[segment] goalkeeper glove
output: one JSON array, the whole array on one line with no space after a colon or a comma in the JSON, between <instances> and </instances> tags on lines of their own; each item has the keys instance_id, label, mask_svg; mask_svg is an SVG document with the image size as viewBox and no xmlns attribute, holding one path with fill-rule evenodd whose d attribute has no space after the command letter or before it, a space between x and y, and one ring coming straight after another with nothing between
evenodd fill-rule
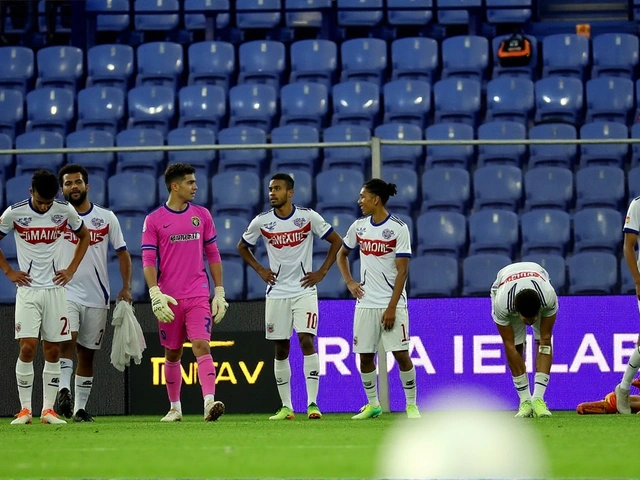
<instances>
[{"instance_id":1,"label":"goalkeeper glove","mask_svg":"<svg viewBox=\"0 0 640 480\"><path fill-rule=\"evenodd\" d=\"M214 288L214 296L211 303L211 312L215 323L217 324L221 322L225 315L228 308L228 304L225 299L225 291L223 286L219 286Z\"/></svg>"},{"instance_id":2,"label":"goalkeeper glove","mask_svg":"<svg viewBox=\"0 0 640 480\"><path fill-rule=\"evenodd\" d=\"M154 314L160 322L167 323L173 321L174 317L174 313L167 304L170 303L176 306L178 303L174 298L161 292L158 286L154 286L149 289L149 293L151 298L152 309Z\"/></svg>"}]
</instances>

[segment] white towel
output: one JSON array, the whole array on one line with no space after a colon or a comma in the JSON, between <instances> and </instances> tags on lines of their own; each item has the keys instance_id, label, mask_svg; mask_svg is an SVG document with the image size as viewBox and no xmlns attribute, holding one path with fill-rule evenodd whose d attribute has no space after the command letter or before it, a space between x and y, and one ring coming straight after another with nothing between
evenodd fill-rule
<instances>
[{"instance_id":1,"label":"white towel","mask_svg":"<svg viewBox=\"0 0 640 480\"><path fill-rule=\"evenodd\" d=\"M118 301L113 314L112 323L114 327L114 335L112 345L111 358L111 362L114 367L120 371L124 371L126 366L129 366L132 359L139 365L142 359L142 353L146 348L146 344L142 330L135 316L132 305L125 301Z\"/></svg>"}]
</instances>

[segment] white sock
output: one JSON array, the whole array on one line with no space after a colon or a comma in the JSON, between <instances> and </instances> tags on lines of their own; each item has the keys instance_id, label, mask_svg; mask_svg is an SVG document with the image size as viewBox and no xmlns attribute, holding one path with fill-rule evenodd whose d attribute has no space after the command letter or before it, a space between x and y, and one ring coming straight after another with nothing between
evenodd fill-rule
<instances>
[{"instance_id":1,"label":"white sock","mask_svg":"<svg viewBox=\"0 0 640 480\"><path fill-rule=\"evenodd\" d=\"M182 413L181 405L181 401L176 401L178 402L170 402L170 409L174 409L181 413Z\"/></svg>"},{"instance_id":2,"label":"white sock","mask_svg":"<svg viewBox=\"0 0 640 480\"><path fill-rule=\"evenodd\" d=\"M75 386L74 409L74 413L81 409L86 410L86 406L88 399L90 395L93 384L93 377L86 377L75 375Z\"/></svg>"},{"instance_id":3,"label":"white sock","mask_svg":"<svg viewBox=\"0 0 640 480\"><path fill-rule=\"evenodd\" d=\"M59 389L65 389L71 390L71 379L73 372L73 361L70 359L60 358L60 366L61 372Z\"/></svg>"},{"instance_id":4,"label":"white sock","mask_svg":"<svg viewBox=\"0 0 640 480\"><path fill-rule=\"evenodd\" d=\"M369 404L375 407L380 405L378 397L377 386L377 374L375 370L368 373L360 373L363 385Z\"/></svg>"},{"instance_id":5,"label":"white sock","mask_svg":"<svg viewBox=\"0 0 640 480\"><path fill-rule=\"evenodd\" d=\"M400 371L400 378L404 389L406 400L406 405L416 405L417 388L416 387L416 374L415 367L413 367L408 371Z\"/></svg>"},{"instance_id":6,"label":"white sock","mask_svg":"<svg viewBox=\"0 0 640 480\"><path fill-rule=\"evenodd\" d=\"M23 362L18 358L15 370L20 402L21 404L21 409L27 409L32 412L32 395L34 376L33 362Z\"/></svg>"},{"instance_id":7,"label":"white sock","mask_svg":"<svg viewBox=\"0 0 640 480\"><path fill-rule=\"evenodd\" d=\"M274 371L277 387L283 406L293 409L291 399L290 384L291 370L288 358L284 360L274 360Z\"/></svg>"},{"instance_id":8,"label":"white sock","mask_svg":"<svg viewBox=\"0 0 640 480\"><path fill-rule=\"evenodd\" d=\"M50 409L52 409L58 392L60 380L60 361L54 363L45 361L45 363L42 375L43 383L43 411Z\"/></svg>"},{"instance_id":9,"label":"white sock","mask_svg":"<svg viewBox=\"0 0 640 480\"><path fill-rule=\"evenodd\" d=\"M304 373L306 381L307 399L307 405L313 404L317 403L317 397L319 386L319 358L317 353L310 355L304 356Z\"/></svg>"},{"instance_id":10,"label":"white sock","mask_svg":"<svg viewBox=\"0 0 640 480\"><path fill-rule=\"evenodd\" d=\"M529 382L527 372L517 377L512 377L514 385L517 391L518 395L520 399L520 403L527 400L531 400L531 396L529 386Z\"/></svg>"},{"instance_id":11,"label":"white sock","mask_svg":"<svg viewBox=\"0 0 640 480\"><path fill-rule=\"evenodd\" d=\"M214 395L210 394L208 394L204 396L204 406L206 410L206 407L208 400L215 401L215 399ZM205 412L206 414L206 411Z\"/></svg>"},{"instance_id":12,"label":"white sock","mask_svg":"<svg viewBox=\"0 0 640 480\"><path fill-rule=\"evenodd\" d=\"M544 397L549 380L550 376L548 374L537 372L534 377L534 390L532 398L535 399L537 398L544 399Z\"/></svg>"},{"instance_id":13,"label":"white sock","mask_svg":"<svg viewBox=\"0 0 640 480\"><path fill-rule=\"evenodd\" d=\"M620 384L621 388L628 390L630 389L631 383L636 375L640 367L640 347L637 347L633 352L630 358L627 366L624 373L623 378Z\"/></svg>"}]
</instances>

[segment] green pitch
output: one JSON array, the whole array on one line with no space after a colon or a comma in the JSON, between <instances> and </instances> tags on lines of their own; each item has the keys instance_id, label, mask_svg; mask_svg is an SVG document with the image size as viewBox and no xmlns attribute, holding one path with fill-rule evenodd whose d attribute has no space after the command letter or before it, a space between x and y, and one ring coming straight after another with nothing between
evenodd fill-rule
<instances>
[{"instance_id":1,"label":"green pitch","mask_svg":"<svg viewBox=\"0 0 640 480\"><path fill-rule=\"evenodd\" d=\"M161 424L156 417L100 417L92 424L11 426L6 418L0 419L0 477L92 477L115 478L186 477L317 478L321 477L362 478L374 476L378 448L385 434L392 424L403 419L401 414L386 414L377 419L357 422L344 415L328 415L318 421L310 421L300 414L292 421L269 422L266 415L226 415L218 422L205 424L199 416L187 416L182 423ZM575 478L640 477L640 458L636 440L640 425L640 415L579 416L572 412L554 412L554 417L545 420L523 419L539 431L546 445L555 477ZM505 455L512 448L527 448L514 439L513 445L505 445Z\"/></svg>"}]
</instances>

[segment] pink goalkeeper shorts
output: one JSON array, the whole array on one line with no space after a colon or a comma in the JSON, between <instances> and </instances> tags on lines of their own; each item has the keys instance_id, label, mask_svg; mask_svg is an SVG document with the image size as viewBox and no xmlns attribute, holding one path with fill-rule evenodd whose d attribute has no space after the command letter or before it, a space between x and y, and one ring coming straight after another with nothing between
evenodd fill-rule
<instances>
[{"instance_id":1,"label":"pink goalkeeper shorts","mask_svg":"<svg viewBox=\"0 0 640 480\"><path fill-rule=\"evenodd\" d=\"M210 341L211 335L212 316L209 302L207 297L197 297L177 300L179 305L168 304L175 315L174 320L169 323L158 322L160 341L161 345L168 349L175 350L179 349L185 341L202 340Z\"/></svg>"}]
</instances>

